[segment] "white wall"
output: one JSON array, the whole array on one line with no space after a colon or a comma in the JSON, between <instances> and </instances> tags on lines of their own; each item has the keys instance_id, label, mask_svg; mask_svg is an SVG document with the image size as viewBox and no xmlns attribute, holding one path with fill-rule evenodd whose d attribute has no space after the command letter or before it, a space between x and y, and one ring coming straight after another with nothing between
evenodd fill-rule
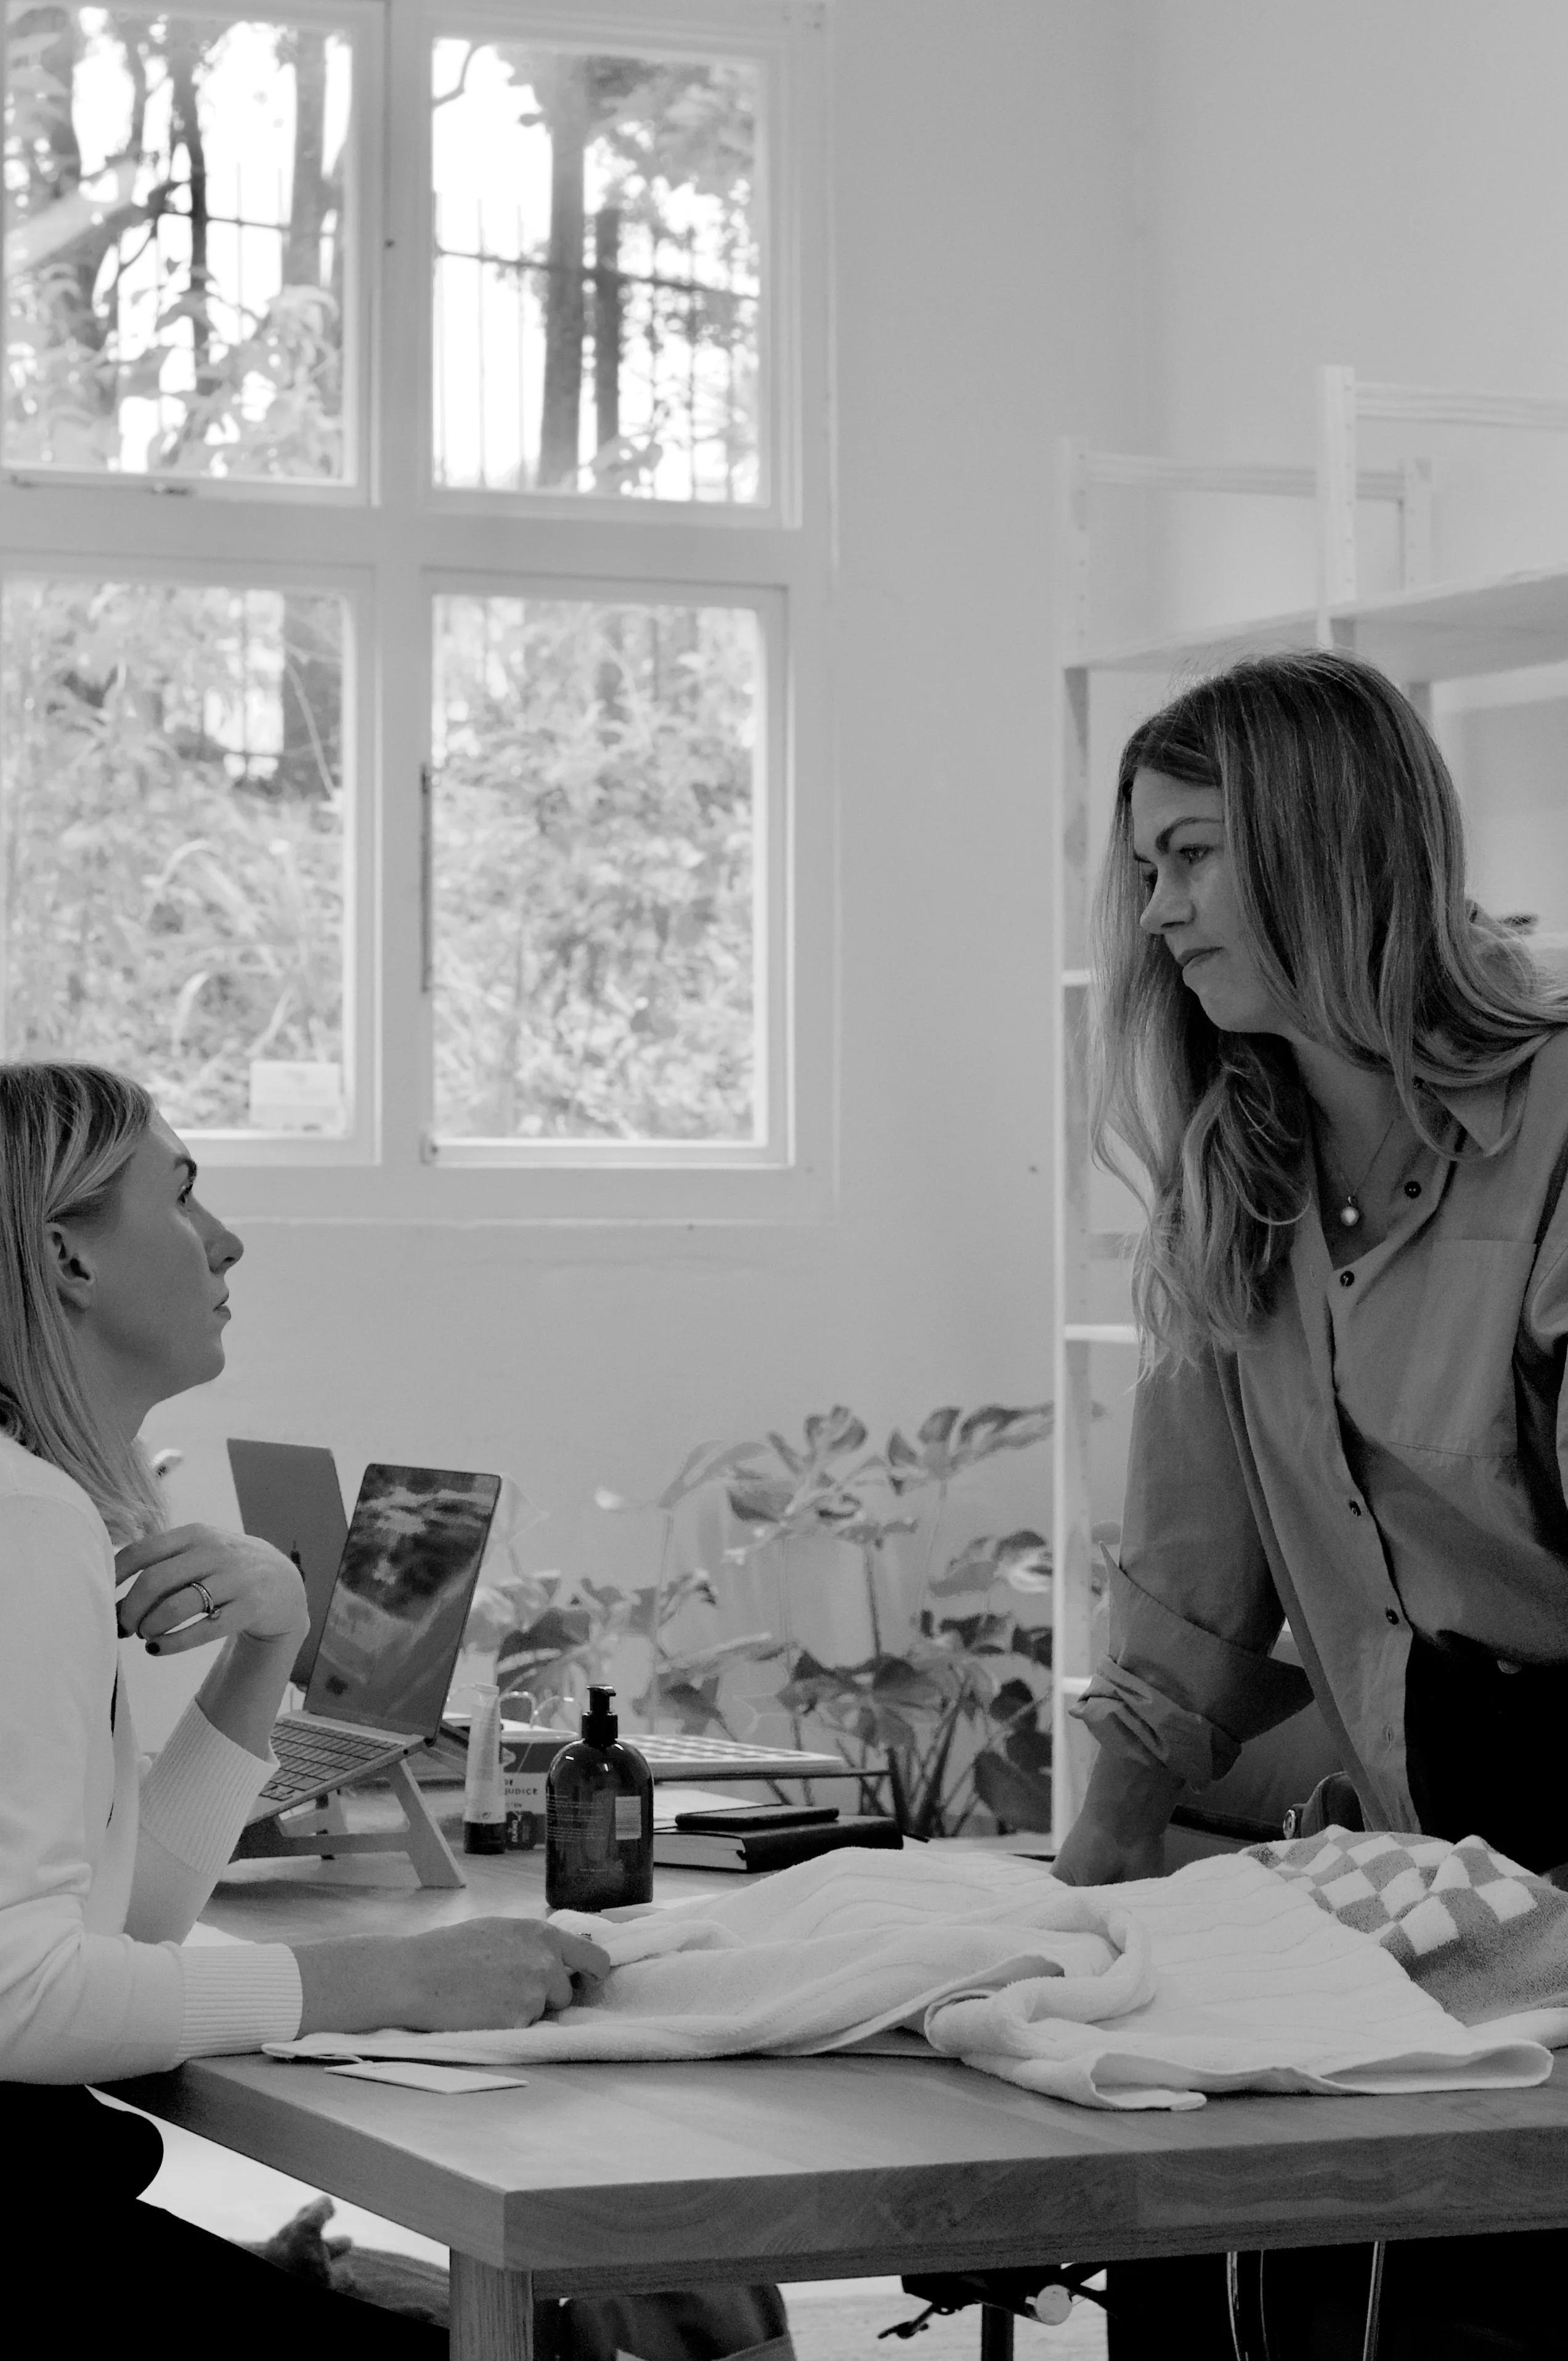
<instances>
[{"instance_id":1,"label":"white wall","mask_svg":"<svg viewBox=\"0 0 1568 2361\"><path fill-rule=\"evenodd\" d=\"M779 1425L843 1399L879 1429L948 1400L1040 1399L1050 1378L1047 1248L1051 466L1054 437L1072 428L1123 442L1142 439L1140 313L1131 151L1129 6L1102 0L839 0L832 12L831 77L839 532L832 740L840 831L840 1180L836 1217L811 1229L688 1232L253 1223L235 1285L228 1374L155 1414L148 1439L184 1446L177 1510L233 1519L222 1441L227 1433L329 1442L349 1483L371 1455L502 1468L554 1515L535 1536L538 1565L624 1565L637 1537L588 1510L597 1483L636 1496L655 1490L695 1441ZM1018 1516L1045 1517L1047 1457L1000 1462ZM146 1666L137 1720L155 1738L184 1675Z\"/></svg>"},{"instance_id":2,"label":"white wall","mask_svg":"<svg viewBox=\"0 0 1568 2361\"><path fill-rule=\"evenodd\" d=\"M1311 461L1314 452L1313 370L1320 362L1347 362L1365 377L1502 391L1568 392L1568 148L1561 131L1568 80L1568 10L1555 0L1315 0L1309 8L1272 0L1137 0L1139 203L1146 227L1146 324L1151 421L1158 446L1183 455ZM1568 675L1552 675L1439 692L1439 730L1467 806L1472 883L1489 907L1536 912L1544 928L1568 928ZM1435 464L1436 573L1446 579L1568 561L1568 436L1365 427L1364 464L1425 450ZM1315 567L1307 503L1195 500L1173 503L1151 607L1194 623L1311 604ZM1392 512L1361 509L1361 588L1371 592L1398 587Z\"/></svg>"},{"instance_id":3,"label":"white wall","mask_svg":"<svg viewBox=\"0 0 1568 2361\"><path fill-rule=\"evenodd\" d=\"M1142 86L1137 142L1148 245L1147 317L1152 417L1166 447L1184 455L1310 460L1314 453L1312 370L1321 362L1346 362L1369 378L1501 390L1568 391L1568 153L1561 121L1568 74L1568 13L1557 0L1138 0L1135 23ZM1568 556L1568 437L1431 432L1423 440L1437 467L1439 574L1458 577ZM1306 503L1190 502L1175 540L1170 594L1196 619L1312 602L1313 568ZM1393 588L1393 533L1363 510L1365 588ZM1379 465L1409 446L1403 428L1365 428L1363 459Z\"/></svg>"}]
</instances>

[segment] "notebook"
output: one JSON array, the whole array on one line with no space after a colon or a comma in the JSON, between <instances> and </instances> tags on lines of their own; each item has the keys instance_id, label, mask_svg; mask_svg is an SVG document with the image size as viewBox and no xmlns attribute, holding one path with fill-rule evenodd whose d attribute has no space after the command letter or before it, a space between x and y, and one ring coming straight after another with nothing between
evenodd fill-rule
<instances>
[{"instance_id":1,"label":"notebook","mask_svg":"<svg viewBox=\"0 0 1568 2361\"><path fill-rule=\"evenodd\" d=\"M322 1447L230 1438L227 1449L242 1523L247 1533L266 1540L294 1562L304 1581L311 1624L290 1676L301 1689L308 1686L348 1531L337 1471L331 1451Z\"/></svg>"},{"instance_id":2,"label":"notebook","mask_svg":"<svg viewBox=\"0 0 1568 2361\"><path fill-rule=\"evenodd\" d=\"M280 1716L270 1737L279 1769L261 1790L247 1823L269 1818L386 1767L437 1735L499 1491L499 1476L375 1463L366 1470L325 1608L302 1713Z\"/></svg>"}]
</instances>

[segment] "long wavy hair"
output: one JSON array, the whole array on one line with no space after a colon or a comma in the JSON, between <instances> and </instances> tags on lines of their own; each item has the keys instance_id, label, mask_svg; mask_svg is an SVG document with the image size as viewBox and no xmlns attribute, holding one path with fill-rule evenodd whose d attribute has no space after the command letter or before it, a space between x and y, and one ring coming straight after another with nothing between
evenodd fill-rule
<instances>
[{"instance_id":1,"label":"long wavy hair","mask_svg":"<svg viewBox=\"0 0 1568 2361\"><path fill-rule=\"evenodd\" d=\"M116 1544L159 1528L165 1520L156 1479L140 1444L117 1434L90 1401L74 1353L69 1323L56 1286L46 1241L48 1224L64 1220L90 1225L112 1220L118 1184L156 1110L142 1086L111 1071L85 1063L0 1063L0 1432L75 1479L93 1500Z\"/></svg>"},{"instance_id":2,"label":"long wavy hair","mask_svg":"<svg viewBox=\"0 0 1568 2361\"><path fill-rule=\"evenodd\" d=\"M1310 1204L1309 1102L1293 1053L1283 1037L1220 1031L1209 1019L1165 947L1138 926L1146 895L1133 857L1130 796L1142 770L1221 792L1226 854L1254 957L1272 994L1301 1033L1363 1068L1388 1074L1419 1136L1435 1148L1437 1115L1426 1090L1502 1078L1528 1062L1551 1030L1568 1023L1568 996L1545 981L1517 938L1465 896L1462 814L1449 773L1431 735L1408 700L1376 668L1340 653L1305 652L1255 657L1190 686L1131 734L1121 757L1114 817L1095 907L1092 1145L1099 1159L1139 1188L1150 1215L1134 1260L1134 1299L1147 1365L1191 1359L1207 1345L1234 1350L1269 1309L1299 1223Z\"/></svg>"}]
</instances>

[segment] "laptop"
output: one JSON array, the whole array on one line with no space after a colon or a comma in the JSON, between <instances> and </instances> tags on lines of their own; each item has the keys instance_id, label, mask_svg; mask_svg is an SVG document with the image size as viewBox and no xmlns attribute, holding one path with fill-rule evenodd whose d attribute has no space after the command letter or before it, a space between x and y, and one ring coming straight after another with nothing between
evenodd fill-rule
<instances>
[{"instance_id":1,"label":"laptop","mask_svg":"<svg viewBox=\"0 0 1568 2361\"><path fill-rule=\"evenodd\" d=\"M347 1530L311 1665L302 1712L280 1715L270 1735L278 1765L247 1815L247 1825L280 1815L390 1765L436 1737L501 1486L499 1476L375 1463L367 1466Z\"/></svg>"},{"instance_id":2,"label":"laptop","mask_svg":"<svg viewBox=\"0 0 1568 2361\"><path fill-rule=\"evenodd\" d=\"M302 1689L308 1686L348 1531L337 1471L331 1450L322 1447L230 1438L227 1450L243 1527L247 1533L266 1540L291 1560L302 1576L310 1615L310 1626L291 1674L291 1683Z\"/></svg>"}]
</instances>

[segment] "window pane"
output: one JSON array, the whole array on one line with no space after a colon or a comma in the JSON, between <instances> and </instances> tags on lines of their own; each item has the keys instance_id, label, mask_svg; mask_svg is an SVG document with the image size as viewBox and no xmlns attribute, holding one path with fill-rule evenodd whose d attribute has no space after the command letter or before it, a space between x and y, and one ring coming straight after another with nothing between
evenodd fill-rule
<instances>
[{"instance_id":1,"label":"window pane","mask_svg":"<svg viewBox=\"0 0 1568 2361\"><path fill-rule=\"evenodd\" d=\"M529 44L438 39L433 45L434 292L434 474L444 486L640 496L683 501L747 502L758 499L757 71L749 65L586 55Z\"/></svg>"},{"instance_id":2,"label":"window pane","mask_svg":"<svg viewBox=\"0 0 1568 2361\"><path fill-rule=\"evenodd\" d=\"M174 1125L193 1128L343 1131L344 804L340 756L344 622L340 600L326 597L181 585L9 579L4 592L0 820L5 839L2 1051L8 1057L71 1057L110 1063L147 1081Z\"/></svg>"},{"instance_id":3,"label":"window pane","mask_svg":"<svg viewBox=\"0 0 1568 2361\"><path fill-rule=\"evenodd\" d=\"M6 368L3 452L8 465L202 477L333 478L344 474L342 382L352 49L345 38L316 27L95 8L40 7L10 12L5 145Z\"/></svg>"},{"instance_id":4,"label":"window pane","mask_svg":"<svg viewBox=\"0 0 1568 2361\"><path fill-rule=\"evenodd\" d=\"M433 802L436 1131L446 1137L738 1141L760 1136L753 1032L758 1001L753 893L759 851L754 768L761 699L757 618L749 609L451 595L437 600Z\"/></svg>"}]
</instances>

